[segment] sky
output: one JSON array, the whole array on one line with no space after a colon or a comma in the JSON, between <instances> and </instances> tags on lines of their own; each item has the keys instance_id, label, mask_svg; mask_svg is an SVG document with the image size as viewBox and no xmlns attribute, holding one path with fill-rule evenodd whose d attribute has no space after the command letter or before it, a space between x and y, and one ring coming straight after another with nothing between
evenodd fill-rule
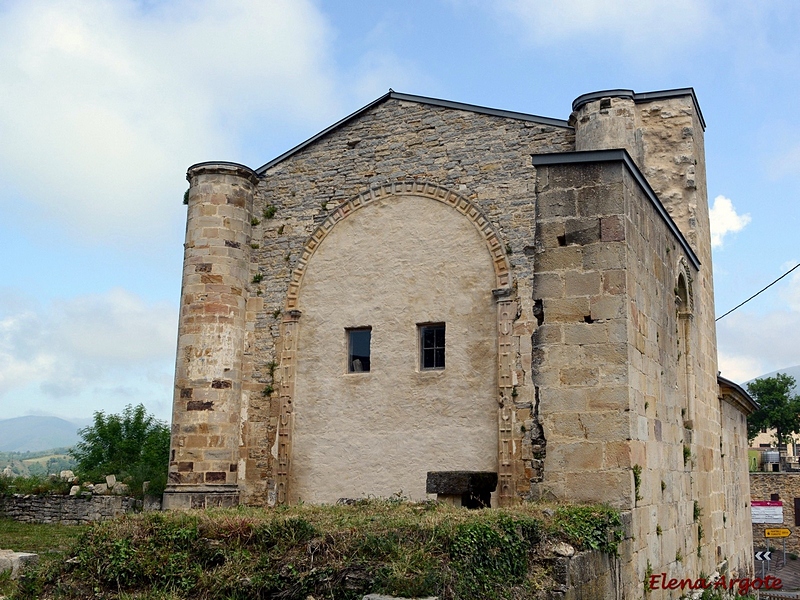
<instances>
[{"instance_id":1,"label":"sky","mask_svg":"<svg viewBox=\"0 0 800 600\"><path fill-rule=\"evenodd\" d=\"M722 314L798 264L800 213L800 3L793 0L491 0L0 0L0 419L32 414L84 419L99 409L111 414L140 401L158 418L170 421L186 208L182 204L187 166L206 160L234 161L256 168L391 89L398 91L567 120L575 97L591 91L621 88L638 92L694 87L707 124L705 139L717 315ZM739 383L765 373L800 364L800 269L717 324L721 375Z\"/></svg>"}]
</instances>

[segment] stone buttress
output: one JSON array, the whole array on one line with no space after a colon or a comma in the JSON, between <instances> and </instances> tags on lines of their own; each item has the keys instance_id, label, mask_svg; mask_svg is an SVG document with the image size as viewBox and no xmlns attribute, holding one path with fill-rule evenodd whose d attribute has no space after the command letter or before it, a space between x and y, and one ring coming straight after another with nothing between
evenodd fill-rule
<instances>
[{"instance_id":1,"label":"stone buttress","mask_svg":"<svg viewBox=\"0 0 800 600\"><path fill-rule=\"evenodd\" d=\"M253 171L239 164L217 162L196 164L188 169L187 178L190 183L177 354L168 485L164 497L164 509L236 505L239 501L239 463L242 362L244 349L246 296L250 267L250 242L253 195L257 177Z\"/></svg>"}]
</instances>

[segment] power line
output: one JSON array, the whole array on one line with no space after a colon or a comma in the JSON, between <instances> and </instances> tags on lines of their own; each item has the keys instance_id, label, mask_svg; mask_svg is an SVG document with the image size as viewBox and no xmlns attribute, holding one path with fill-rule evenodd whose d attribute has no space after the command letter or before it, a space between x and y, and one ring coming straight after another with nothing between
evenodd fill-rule
<instances>
[{"instance_id":1,"label":"power line","mask_svg":"<svg viewBox=\"0 0 800 600\"><path fill-rule=\"evenodd\" d=\"M720 320L729 314L733 312L748 302L756 297L770 287L788 275L800 266L800 262L798 264L762 289L735 307L731 309L715 320L716 321Z\"/></svg>"}]
</instances>

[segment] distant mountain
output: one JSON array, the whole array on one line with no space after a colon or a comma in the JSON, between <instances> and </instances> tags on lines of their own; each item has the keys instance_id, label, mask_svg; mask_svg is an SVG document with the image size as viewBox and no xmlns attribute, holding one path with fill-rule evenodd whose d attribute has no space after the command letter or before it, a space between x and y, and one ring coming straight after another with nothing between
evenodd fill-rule
<instances>
[{"instance_id":1,"label":"distant mountain","mask_svg":"<svg viewBox=\"0 0 800 600\"><path fill-rule=\"evenodd\" d=\"M800 364L795 366L789 367L783 369L779 369L775 371L759 376L750 380L744 384L748 383L756 379L761 379L769 377L773 377L779 373L783 374L788 375L794 378L797 383L800 384ZM800 386L795 386L795 393L800 392Z\"/></svg>"},{"instance_id":2,"label":"distant mountain","mask_svg":"<svg viewBox=\"0 0 800 600\"><path fill-rule=\"evenodd\" d=\"M26 416L0 420L0 451L7 452L34 452L53 448L73 446L80 440L78 433L79 425L57 417L31 416Z\"/></svg>"}]
</instances>

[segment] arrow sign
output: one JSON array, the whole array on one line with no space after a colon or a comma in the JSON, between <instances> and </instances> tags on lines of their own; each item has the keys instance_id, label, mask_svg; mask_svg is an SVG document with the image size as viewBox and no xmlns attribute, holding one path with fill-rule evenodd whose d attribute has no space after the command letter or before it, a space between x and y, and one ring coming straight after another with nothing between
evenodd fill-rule
<instances>
[{"instance_id":1,"label":"arrow sign","mask_svg":"<svg viewBox=\"0 0 800 600\"><path fill-rule=\"evenodd\" d=\"M760 552L755 552L755 560L760 561L770 561L771 559L771 551L758 551Z\"/></svg>"},{"instance_id":2,"label":"arrow sign","mask_svg":"<svg viewBox=\"0 0 800 600\"><path fill-rule=\"evenodd\" d=\"M776 528L772 529L768 528L765 531L765 538L782 538L787 537L791 535L791 530L786 528Z\"/></svg>"}]
</instances>

